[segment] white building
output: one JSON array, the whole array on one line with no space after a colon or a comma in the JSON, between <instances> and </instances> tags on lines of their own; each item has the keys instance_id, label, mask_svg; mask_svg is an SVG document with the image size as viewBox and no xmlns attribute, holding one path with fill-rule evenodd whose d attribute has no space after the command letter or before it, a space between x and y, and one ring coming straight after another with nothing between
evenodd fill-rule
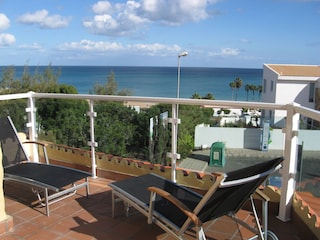
<instances>
[{"instance_id":1,"label":"white building","mask_svg":"<svg viewBox=\"0 0 320 240\"><path fill-rule=\"evenodd\" d=\"M281 103L279 104L295 102L303 106L314 109L320 110L320 65L293 65L271 64L264 64L263 69L263 89L261 97L262 102ZM282 111L270 111L266 110L262 112L263 119L269 119L271 124L276 126L283 127L284 125L284 119L285 113ZM306 125L305 127L313 125L312 121L302 117L303 120Z\"/></svg>"}]
</instances>

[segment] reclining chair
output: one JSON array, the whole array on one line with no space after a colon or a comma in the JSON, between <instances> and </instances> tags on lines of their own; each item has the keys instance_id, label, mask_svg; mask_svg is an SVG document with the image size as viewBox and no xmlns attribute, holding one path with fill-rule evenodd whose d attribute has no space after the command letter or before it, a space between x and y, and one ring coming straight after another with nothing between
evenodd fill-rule
<instances>
[{"instance_id":1,"label":"reclining chair","mask_svg":"<svg viewBox=\"0 0 320 240\"><path fill-rule=\"evenodd\" d=\"M49 205L75 194L77 189L84 187L86 188L86 195L89 196L89 184L88 179L91 175L86 172L70 168L50 164L47 156L44 144L39 143L44 149L44 153L45 163L31 162L18 136L15 128L10 117L0 118L0 140L3 156L2 162L4 170L4 181L14 181L26 184L32 187L32 191L36 193L40 205L45 206L46 215L49 216ZM28 142L32 144L37 142Z\"/></svg>"},{"instance_id":2,"label":"reclining chair","mask_svg":"<svg viewBox=\"0 0 320 240\"><path fill-rule=\"evenodd\" d=\"M205 195L201 195L187 188L153 174L149 174L123 180L109 184L112 189L112 213L114 218L115 203L121 199L126 204L128 213L129 207L133 207L148 218L148 223L155 223L164 230L178 239L183 239L183 234L192 227L196 227L197 238L202 240L206 239L202 226L203 223L220 217L226 215L231 217L238 222L256 233L258 238L265 239L266 234L264 234L255 211L255 218L258 229L252 228L241 220L236 218L235 215L249 198L253 202L252 196L256 190L268 177L271 174L279 169L283 158L276 158L276 159L265 161L251 166L227 173L214 173L214 181L212 185Z\"/></svg>"}]
</instances>

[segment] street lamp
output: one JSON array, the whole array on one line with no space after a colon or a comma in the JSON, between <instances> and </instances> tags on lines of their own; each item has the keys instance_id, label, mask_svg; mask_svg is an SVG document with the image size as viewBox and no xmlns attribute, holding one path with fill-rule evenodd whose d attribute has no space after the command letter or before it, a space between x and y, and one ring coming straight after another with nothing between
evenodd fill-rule
<instances>
[{"instance_id":1,"label":"street lamp","mask_svg":"<svg viewBox=\"0 0 320 240\"><path fill-rule=\"evenodd\" d=\"M187 56L188 54L188 52L184 51L186 52L181 52L178 56L178 71L177 86L177 98L181 97L179 96L180 86L180 58L183 57Z\"/></svg>"},{"instance_id":2,"label":"street lamp","mask_svg":"<svg viewBox=\"0 0 320 240\"><path fill-rule=\"evenodd\" d=\"M177 103L175 107L173 107L173 119L175 119L174 123L172 127L172 150L171 154L172 152L171 180L174 182L176 182L176 160L180 158L179 155L178 153L177 155L177 150L178 130L178 125L179 121L178 116L178 105ZM188 52L181 52L178 56L178 70L177 89L177 98L179 98L180 82L180 58L188 55Z\"/></svg>"}]
</instances>

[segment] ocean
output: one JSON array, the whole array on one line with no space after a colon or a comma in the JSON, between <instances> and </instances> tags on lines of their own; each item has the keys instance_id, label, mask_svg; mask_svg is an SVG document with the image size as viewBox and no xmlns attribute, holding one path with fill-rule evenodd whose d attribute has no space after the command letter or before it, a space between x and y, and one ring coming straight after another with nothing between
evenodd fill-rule
<instances>
[{"instance_id":1,"label":"ocean","mask_svg":"<svg viewBox=\"0 0 320 240\"><path fill-rule=\"evenodd\" d=\"M55 69L60 69L61 74L57 82L75 86L80 94L87 94L92 90L95 83L105 84L110 73L115 72L115 79L118 84L118 90L129 89L134 96L159 97L176 97L177 91L177 67L136 67L114 66L51 66ZM242 79L242 86L239 90L237 96L237 100L247 100L247 93L245 90L245 84L262 85L263 69L227 68L214 68L192 67L181 67L180 84L180 98L190 98L193 94L198 93L201 97L209 93L213 94L214 98L218 100L232 100L232 91L228 83L233 81L238 77ZM30 75L33 75L36 71L42 73L47 66L28 66ZM18 79L21 77L24 67L22 66L14 66L15 70L15 78ZM0 66L0 78L6 66ZM249 100L252 100L252 94L249 92Z\"/></svg>"}]
</instances>

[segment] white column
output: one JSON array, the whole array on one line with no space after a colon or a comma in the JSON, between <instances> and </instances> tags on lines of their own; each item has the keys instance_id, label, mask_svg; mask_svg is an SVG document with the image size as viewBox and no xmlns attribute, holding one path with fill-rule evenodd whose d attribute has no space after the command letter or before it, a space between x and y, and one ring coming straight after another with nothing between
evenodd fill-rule
<instances>
[{"instance_id":1,"label":"white column","mask_svg":"<svg viewBox=\"0 0 320 240\"><path fill-rule=\"evenodd\" d=\"M89 142L88 140L88 146L92 147L91 148L91 157L92 173L92 177L94 178L98 177L96 175L96 167L97 169L95 154L95 147L99 146L98 145L96 141L95 143L94 126L94 119L97 115L96 111L95 113L94 111L93 104L93 100L90 100L89 103L89 111L87 112L87 116L89 116L90 120L90 136L91 138Z\"/></svg>"},{"instance_id":2,"label":"white column","mask_svg":"<svg viewBox=\"0 0 320 240\"><path fill-rule=\"evenodd\" d=\"M171 147L171 153L167 153L167 156L171 158L171 180L174 182L176 182L176 163L177 159L180 159L180 154L177 153L177 149L178 127L179 122L180 124L180 119L177 118L178 104L173 104L172 107L172 118L170 118L169 117L168 122L172 124L172 128Z\"/></svg>"},{"instance_id":3,"label":"white column","mask_svg":"<svg viewBox=\"0 0 320 240\"><path fill-rule=\"evenodd\" d=\"M36 122L36 115L35 98L31 95L33 95L33 92L29 92L28 105L26 109L25 110L27 113L28 117L28 121L26 125L28 128L29 134L28 138L30 141L34 141L37 139ZM32 161L33 160L35 162L40 162L38 153L37 155L38 150L36 144L32 144L30 148L31 153L30 153L33 157Z\"/></svg>"},{"instance_id":4,"label":"white column","mask_svg":"<svg viewBox=\"0 0 320 240\"><path fill-rule=\"evenodd\" d=\"M280 202L278 218L283 221L288 221L291 217L291 213L293 197L295 191L296 185L295 175L296 177L297 156L298 132L300 114L295 112L295 108L293 108L299 104L293 104L287 105L287 114L285 130L285 134L284 159L282 171L282 181Z\"/></svg>"}]
</instances>

